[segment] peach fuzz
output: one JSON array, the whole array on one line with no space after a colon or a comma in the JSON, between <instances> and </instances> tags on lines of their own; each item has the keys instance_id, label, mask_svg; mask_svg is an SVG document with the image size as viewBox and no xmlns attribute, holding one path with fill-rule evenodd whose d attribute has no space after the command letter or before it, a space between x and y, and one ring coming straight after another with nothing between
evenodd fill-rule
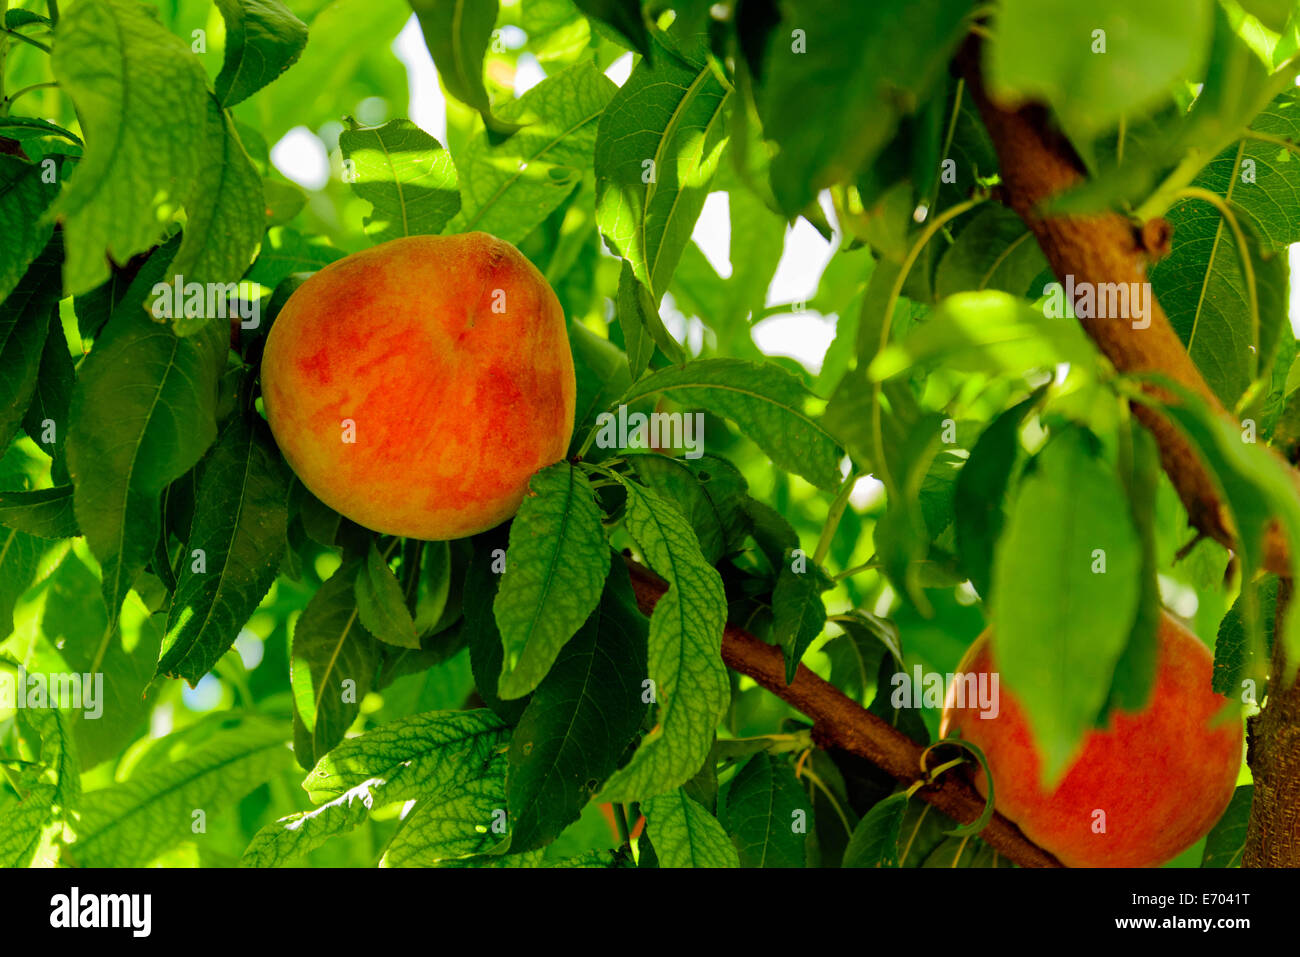
<instances>
[{"instance_id":1,"label":"peach fuzz","mask_svg":"<svg viewBox=\"0 0 1300 957\"><path fill-rule=\"evenodd\" d=\"M951 694L940 725L943 736L956 732L983 750L993 775L997 809L1020 827L1026 836L1071 867L1150 867L1175 857L1207 833L1219 819L1232 796L1242 761L1243 734L1239 720L1218 721L1229 700L1211 691L1212 655L1199 639L1170 616L1162 612L1158 635L1157 673L1151 699L1143 712L1113 712L1107 727L1090 731L1053 792L1047 792L1040 781L1041 764L1024 710L1000 680L1000 708L997 717L982 720L977 708L956 708ZM988 629L972 645L956 671L981 675L997 671ZM982 770L974 782L982 794L988 794ZM1104 819L1105 832L1096 830Z\"/></svg>"},{"instance_id":2,"label":"peach fuzz","mask_svg":"<svg viewBox=\"0 0 1300 957\"><path fill-rule=\"evenodd\" d=\"M324 503L359 524L379 532L429 540L454 539L485 531L516 513L534 472L563 458L572 435L575 403L574 367L561 306L541 273L510 244L480 231L452 236L414 236L391 241L328 264L294 291L271 326L263 356L261 376L265 413L281 451L304 485Z\"/></svg>"}]
</instances>

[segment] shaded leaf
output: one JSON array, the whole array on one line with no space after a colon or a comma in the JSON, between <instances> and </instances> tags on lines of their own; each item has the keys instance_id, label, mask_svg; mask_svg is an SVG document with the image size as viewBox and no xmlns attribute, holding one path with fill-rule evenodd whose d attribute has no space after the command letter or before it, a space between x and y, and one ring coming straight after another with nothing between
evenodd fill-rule
<instances>
[{"instance_id":1,"label":"shaded leaf","mask_svg":"<svg viewBox=\"0 0 1300 957\"><path fill-rule=\"evenodd\" d=\"M660 868L732 868L740 866L737 854L721 824L705 809L679 788L642 802L641 808L647 819L647 830L653 842Z\"/></svg>"},{"instance_id":2,"label":"shaded leaf","mask_svg":"<svg viewBox=\"0 0 1300 957\"><path fill-rule=\"evenodd\" d=\"M290 475L263 420L237 414L223 432L203 466L175 594L168 614L166 638L157 673L180 676L194 685L229 649L273 583L286 542Z\"/></svg>"},{"instance_id":3,"label":"shaded leaf","mask_svg":"<svg viewBox=\"0 0 1300 957\"><path fill-rule=\"evenodd\" d=\"M598 607L579 632L564 646L551 669L530 700L513 733L508 757L507 794L512 826L512 853L544 845L574 821L625 753L645 715L641 681L646 672L647 622L638 610L623 563L615 559Z\"/></svg>"},{"instance_id":4,"label":"shaded leaf","mask_svg":"<svg viewBox=\"0 0 1300 957\"><path fill-rule=\"evenodd\" d=\"M511 526L506 568L493 607L504 650L498 692L504 699L517 698L537 688L563 647L596 607L608 567L606 538L590 484L582 471L563 461L539 471L529 482L529 490Z\"/></svg>"},{"instance_id":5,"label":"shaded leaf","mask_svg":"<svg viewBox=\"0 0 1300 957\"><path fill-rule=\"evenodd\" d=\"M366 234L376 243L406 236L439 233L461 207L456 168L449 153L439 142L408 119L394 119L380 127L362 128L355 125L339 134L339 147L345 160L351 163L347 177L357 195L371 203L374 211L365 218Z\"/></svg>"},{"instance_id":6,"label":"shaded leaf","mask_svg":"<svg viewBox=\"0 0 1300 957\"><path fill-rule=\"evenodd\" d=\"M369 690L378 664L378 647L359 619L355 594L356 561L342 565L316 592L294 627L291 649L291 679L295 708L294 736L296 756L300 765L309 769L340 742L359 713L361 701Z\"/></svg>"},{"instance_id":7,"label":"shaded leaf","mask_svg":"<svg viewBox=\"0 0 1300 957\"><path fill-rule=\"evenodd\" d=\"M620 404L628 404L660 392L687 406L703 408L734 421L742 432L762 448L778 467L801 476L820 489L833 490L840 484L839 463L844 451L806 410L812 396L795 376L774 363L719 358L693 361L684 366L661 369L636 382L620 399Z\"/></svg>"}]
</instances>

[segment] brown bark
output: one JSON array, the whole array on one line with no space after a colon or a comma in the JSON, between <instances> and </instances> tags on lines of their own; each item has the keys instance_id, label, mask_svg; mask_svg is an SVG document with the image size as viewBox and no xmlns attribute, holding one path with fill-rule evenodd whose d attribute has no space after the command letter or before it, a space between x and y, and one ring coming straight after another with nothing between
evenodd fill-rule
<instances>
[{"instance_id":1,"label":"brown bark","mask_svg":"<svg viewBox=\"0 0 1300 957\"><path fill-rule=\"evenodd\" d=\"M1059 279L1073 274L1076 283L1128 283L1145 281L1150 231L1137 232L1128 220L1116 213L1081 216L1043 216L1043 203L1084 180L1084 173L1071 147L1050 130L1041 106L1007 110L988 98L981 81L979 45L971 41L962 51L959 61L998 155L1004 200L1027 224ZM1261 713L1250 721L1248 762L1256 781L1244 860L1245 866L1300 866L1300 687L1272 691ZM1125 320L1080 319L1086 333L1119 371L1159 373L1201 396L1215 412L1239 427L1205 383L1153 295L1150 327L1138 330ZM1233 549L1236 535L1214 480L1203 467L1192 445L1174 425L1145 406L1135 404L1134 412L1158 442L1162 464L1198 531ZM1264 567L1280 575L1289 594L1288 542L1276 521L1268 528ZM1270 670L1275 677L1285 673L1280 633ZM1291 477L1300 494L1300 473L1291 470ZM1285 606L1279 593L1279 611Z\"/></svg>"},{"instance_id":2,"label":"brown bark","mask_svg":"<svg viewBox=\"0 0 1300 957\"><path fill-rule=\"evenodd\" d=\"M1254 779L1254 798L1243 858L1244 867L1300 867L1300 685L1299 681L1288 689L1271 690L1260 713L1249 720L1248 762ZM1271 669L1274 682L1284 673L1283 643L1280 632L1276 627ZM1284 579L1279 584L1275 622L1280 621L1292 596L1292 582Z\"/></svg>"},{"instance_id":3,"label":"brown bark","mask_svg":"<svg viewBox=\"0 0 1300 957\"><path fill-rule=\"evenodd\" d=\"M967 45L961 57L967 82L998 155L1004 202L1025 221L1060 281L1072 274L1075 283L1145 283L1148 254L1140 231L1119 213L1046 217L1038 212L1045 202L1082 182L1085 176L1071 147L1048 129L1046 112L1036 105L1007 111L987 97L980 78L978 45ZM1129 320L1110 318L1080 318L1080 325L1115 368L1124 373L1157 373L1195 393L1236 428L1241 427L1208 386L1153 295L1149 328L1134 329ZM1203 467L1193 446L1175 425L1145 405L1134 404L1134 413L1157 441L1162 463L1196 529L1231 549L1235 546L1236 531L1222 504L1220 490ZM1265 552L1265 568L1279 574L1289 574L1287 543L1277 523L1270 526ZM1172 398L1154 387L1148 391L1165 402ZM1292 475L1300 494L1300 476Z\"/></svg>"},{"instance_id":4,"label":"brown bark","mask_svg":"<svg viewBox=\"0 0 1300 957\"><path fill-rule=\"evenodd\" d=\"M722 657L730 668L747 676L813 720L813 738L820 747L840 749L866 759L906 785L923 779L920 760L923 748L801 665L792 684L785 683L785 660L781 650L728 623L723 634ZM982 815L986 802L965 779L948 773L934 785L919 789L915 795L961 823L970 823ZM1061 867L1055 857L1027 839L1012 822L996 813L979 837L1017 864L1026 867ZM668 586L643 566L628 562L632 584L640 609L649 615Z\"/></svg>"}]
</instances>

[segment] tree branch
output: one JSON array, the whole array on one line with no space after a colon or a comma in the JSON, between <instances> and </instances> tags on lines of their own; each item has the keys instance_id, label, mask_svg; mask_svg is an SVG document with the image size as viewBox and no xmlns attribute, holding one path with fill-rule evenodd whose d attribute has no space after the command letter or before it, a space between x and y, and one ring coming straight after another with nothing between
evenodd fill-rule
<instances>
[{"instance_id":1,"label":"tree branch","mask_svg":"<svg viewBox=\"0 0 1300 957\"><path fill-rule=\"evenodd\" d=\"M1097 284L1146 282L1147 255L1130 222L1118 213L1047 217L1039 214L1044 202L1082 182L1085 172L1068 142L1051 131L1044 107L1030 106L1012 111L999 106L986 95L980 71L980 43L968 40L957 59L997 152L1004 200L1027 224L1059 279ZM1250 720L1248 761L1257 782L1243 861L1246 866L1300 866L1300 687L1272 688L1260 714ZM1239 429L1240 425L1207 386L1153 295L1149 328L1139 329L1115 319L1079 318L1084 331L1120 372L1157 372L1199 395L1219 415ZM1148 407L1134 404L1134 413L1158 442L1162 464L1197 530L1234 550L1236 534L1218 488L1187 438L1170 422ZM1278 596L1279 616L1290 595L1288 543L1276 520L1267 529L1264 566L1283 577ZM1285 675L1281 631L1276 635L1271 675ZM1300 473L1287 469L1300 494ZM1153 387L1151 394L1168 399Z\"/></svg>"},{"instance_id":2,"label":"tree branch","mask_svg":"<svg viewBox=\"0 0 1300 957\"><path fill-rule=\"evenodd\" d=\"M922 779L921 756L923 748L801 665L793 682L786 685L784 653L736 626L727 623L722 640L722 657L730 668L749 677L814 721L813 738L822 748L837 748L867 760L908 786ZM919 789L915 795L961 823L970 823L982 815L986 802L967 781L948 773L935 785ZM979 837L1010 859L1023 867L1061 867L1059 860L1027 839L1013 823L996 813ZM650 570L628 561L632 584L640 609L648 616L668 586Z\"/></svg>"},{"instance_id":3,"label":"tree branch","mask_svg":"<svg viewBox=\"0 0 1300 957\"><path fill-rule=\"evenodd\" d=\"M1289 689L1270 688L1265 707L1248 721L1248 763L1252 771L1254 795L1242 862L1243 867L1300 867L1300 685L1299 681ZM1292 581L1283 578L1278 584L1271 675L1285 674L1282 632L1276 627L1283 619L1292 597Z\"/></svg>"},{"instance_id":4,"label":"tree branch","mask_svg":"<svg viewBox=\"0 0 1300 957\"><path fill-rule=\"evenodd\" d=\"M1045 202L1082 182L1085 175L1073 150L1063 138L1050 130L1045 109L1034 104L1014 111L1002 108L987 97L980 71L980 44L969 41L957 59L999 157L1003 201L1022 218L1033 234L1059 280L1073 275L1075 284L1146 283L1147 255L1132 223L1118 213L1045 217L1038 212ZM1149 327L1135 330L1129 322L1112 318L1079 318L1084 331L1118 370L1125 373L1158 373L1197 394L1216 413L1240 429L1196 368L1158 301L1152 295ZM1163 467L1176 489L1194 527L1229 548L1235 548L1236 531L1214 480L1202 465L1194 447L1174 424L1143 404L1134 404L1132 411L1157 440ZM1277 522L1269 526L1264 567L1279 574L1289 575L1287 542ZM1172 397L1153 387L1150 393L1167 402ZM1291 473L1300 493L1300 476Z\"/></svg>"}]
</instances>

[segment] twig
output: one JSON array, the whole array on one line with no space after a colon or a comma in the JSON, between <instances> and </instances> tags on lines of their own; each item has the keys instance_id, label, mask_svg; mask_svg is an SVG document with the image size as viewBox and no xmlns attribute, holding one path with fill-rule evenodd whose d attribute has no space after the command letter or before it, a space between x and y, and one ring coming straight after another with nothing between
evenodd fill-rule
<instances>
[{"instance_id":1,"label":"twig","mask_svg":"<svg viewBox=\"0 0 1300 957\"><path fill-rule=\"evenodd\" d=\"M970 93L978 106L998 156L1002 179L1001 198L1025 221L1059 279L1072 275L1076 283L1146 283L1146 260L1128 219L1117 213L1043 216L1043 204L1084 181L1083 167L1067 141L1050 131L1046 110L1036 104L1009 111L990 101L981 81L979 44L968 41L959 57ZM1159 302L1152 296L1148 327L1137 329L1115 318L1079 317L1086 334L1121 373L1157 373L1192 391L1220 416L1240 427L1209 387L1173 329ZM1232 550L1237 536L1214 479L1205 469L1194 446L1175 425L1144 404L1135 404L1132 411L1156 439L1163 467L1175 487L1194 527ZM1264 565L1268 571L1289 575L1288 546L1279 525L1274 521L1267 534ZM1173 398L1152 387L1152 393L1166 400ZM1291 474L1300 495L1300 475Z\"/></svg>"},{"instance_id":2,"label":"twig","mask_svg":"<svg viewBox=\"0 0 1300 957\"><path fill-rule=\"evenodd\" d=\"M823 748L836 748L864 758L909 787L923 782L922 747L800 664L794 681L786 685L783 651L728 623L722 639L722 656L728 667L747 676L813 720L813 740ZM964 825L979 819L987 803L967 781L949 774L932 786L918 788L915 795ZM1024 867L1061 867L1055 857L1027 839L1012 822L996 813L980 836L999 852ZM642 612L649 614L668 586L649 570L629 560L632 586Z\"/></svg>"}]
</instances>

